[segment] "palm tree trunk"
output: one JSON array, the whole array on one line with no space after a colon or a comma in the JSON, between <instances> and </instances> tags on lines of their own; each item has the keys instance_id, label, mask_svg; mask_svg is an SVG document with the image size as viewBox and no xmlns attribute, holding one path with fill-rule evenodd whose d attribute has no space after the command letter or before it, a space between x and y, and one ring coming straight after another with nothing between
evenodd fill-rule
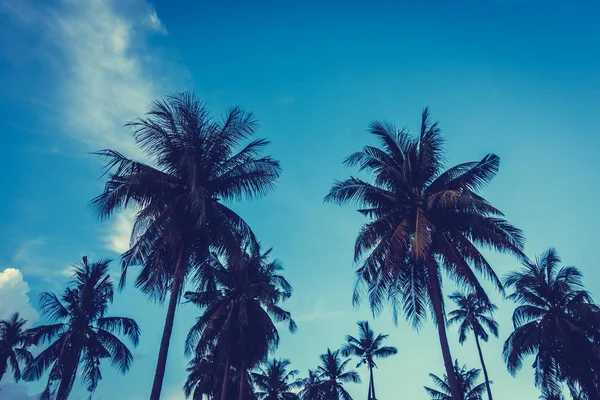
<instances>
[{"instance_id":1,"label":"palm tree trunk","mask_svg":"<svg viewBox=\"0 0 600 400\"><path fill-rule=\"evenodd\" d=\"M492 394L488 375L486 366L485 365L479 340L477 334L474 334L478 351L482 368L484 375L487 390L488 394L488 400L492 400Z\"/></svg>"},{"instance_id":2,"label":"palm tree trunk","mask_svg":"<svg viewBox=\"0 0 600 400\"><path fill-rule=\"evenodd\" d=\"M370 388L371 398L372 400L376 400L375 390L374 381L373 367L371 366L369 366L370 372Z\"/></svg>"},{"instance_id":3,"label":"palm tree trunk","mask_svg":"<svg viewBox=\"0 0 600 400\"><path fill-rule=\"evenodd\" d=\"M452 400L463 400L460 391L453 366L453 362L449 346L446 330L446 321L443 309L443 301L440 283L438 279L438 271L431 261L427 263L430 286L429 290L430 296L434 311L435 317L442 353L444 364L452 398Z\"/></svg>"},{"instance_id":4,"label":"palm tree trunk","mask_svg":"<svg viewBox=\"0 0 600 400\"><path fill-rule=\"evenodd\" d=\"M243 400L244 396L243 394L244 386L244 363L243 361L240 369L239 378L240 382L239 383L239 389L238 398L239 400Z\"/></svg>"},{"instance_id":5,"label":"palm tree trunk","mask_svg":"<svg viewBox=\"0 0 600 400\"><path fill-rule=\"evenodd\" d=\"M227 355L226 359L222 386L221 391L221 400L226 400L227 394L229 374L230 364L230 358L231 352L229 348L227 351Z\"/></svg>"},{"instance_id":6,"label":"palm tree trunk","mask_svg":"<svg viewBox=\"0 0 600 400\"><path fill-rule=\"evenodd\" d=\"M175 267L174 278L172 284L166 318L163 330L156 369L151 393L150 400L159 400L162 388L171 336L173 327L175 313L185 275L185 252L182 247L179 251L177 263Z\"/></svg>"},{"instance_id":7,"label":"palm tree trunk","mask_svg":"<svg viewBox=\"0 0 600 400\"><path fill-rule=\"evenodd\" d=\"M0 359L0 383L2 380L2 378L5 373L7 370L8 357L1 356Z\"/></svg>"},{"instance_id":8,"label":"palm tree trunk","mask_svg":"<svg viewBox=\"0 0 600 400\"><path fill-rule=\"evenodd\" d=\"M75 378L76 369L77 365L72 366L67 363L64 369L61 373L61 378L59 386L57 391L56 400L67 400L72 388L73 382Z\"/></svg>"}]
</instances>

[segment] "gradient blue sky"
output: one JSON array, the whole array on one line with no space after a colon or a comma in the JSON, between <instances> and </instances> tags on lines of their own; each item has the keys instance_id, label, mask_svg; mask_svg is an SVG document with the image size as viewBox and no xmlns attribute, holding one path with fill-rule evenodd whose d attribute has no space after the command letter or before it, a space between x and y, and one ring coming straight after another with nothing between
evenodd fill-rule
<instances>
[{"instance_id":1,"label":"gradient blue sky","mask_svg":"<svg viewBox=\"0 0 600 400\"><path fill-rule=\"evenodd\" d=\"M596 252L600 223L597 209L600 138L596 120L600 104L600 34L596 26L600 8L591 2L493 0L483 1L311 1L233 2L69 0L3 0L0 4L0 177L3 187L0 208L0 318L17 309L37 324L42 322L35 309L40 291L61 291L71 264L84 255L115 258L127 247L131 216L126 212L101 225L86 204L102 190L101 163L87 152L111 146L135 157L137 153L122 123L143 114L152 98L193 87L216 115L233 104L255 112L261 123L260 135L273 141L268 151L282 162L283 172L277 191L262 200L235 206L282 262L296 293L288 305L300 327L295 336L284 332L277 357L288 357L302 373L316 366L320 352L340 346L346 333L356 333L355 321L370 318L368 308L353 309L350 302L353 284L352 246L363 219L351 209L321 203L334 178L345 178L351 171L340 165L344 157L372 140L365 132L369 121L382 118L416 130L422 108L428 104L446 136L449 163L478 159L490 151L501 156L500 174L483 193L528 235L527 253L533 255L555 245L566 263L580 267L593 294L600 296ZM386 311L372 323L376 330L390 333L389 343L398 347L399 355L381 362L375 378L380 399L427 399L422 386L430 383L428 372L443 373L438 341L432 323L417 333L402 320L397 328ZM116 298L110 313L135 317L144 331L132 370L124 378L107 366L94 399L146 399L149 393L165 309L149 302L130 286ZM493 339L483 347L497 399L537 399L529 367L513 378L507 373L501 358L502 343L511 330L512 304L497 298L500 339ZM181 387L186 376L182 342L197 310L182 305L177 316L162 398L169 400L183 400ZM452 355L472 367L479 367L473 341L459 346L451 329ZM16 385L3 382L3 398L32 399L43 384ZM510 258L490 254L490 260L501 275L518 265ZM367 385L348 385L352 396L365 398ZM77 382L72 398L83 399L86 395Z\"/></svg>"}]
</instances>

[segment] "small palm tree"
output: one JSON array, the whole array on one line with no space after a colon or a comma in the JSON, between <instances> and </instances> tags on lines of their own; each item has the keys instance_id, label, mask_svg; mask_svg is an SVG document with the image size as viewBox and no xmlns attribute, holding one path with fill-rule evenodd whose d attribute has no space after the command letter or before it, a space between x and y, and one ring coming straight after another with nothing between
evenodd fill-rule
<instances>
[{"instance_id":1,"label":"small palm tree","mask_svg":"<svg viewBox=\"0 0 600 400\"><path fill-rule=\"evenodd\" d=\"M462 346L469 331L473 332L483 372L489 400L492 400L492 395L489 378L483 356L479 340L480 339L487 342L489 338L486 328L495 336L498 337L498 324L493 318L492 313L498 308L488 301L484 301L478 298L475 294L471 293L466 295L456 292L449 297L457 304L458 309L451 311L449 314L448 324L459 323L459 341Z\"/></svg>"},{"instance_id":2,"label":"small palm tree","mask_svg":"<svg viewBox=\"0 0 600 400\"><path fill-rule=\"evenodd\" d=\"M344 383L360 383L361 381L357 372L353 370L347 371L347 365L351 359L342 360L339 351L332 352L330 349L327 349L327 353L320 355L321 365L317 367L317 372L321 381L319 385L319 391L323 394L323 399L330 400L353 400L344 387Z\"/></svg>"},{"instance_id":3,"label":"small palm tree","mask_svg":"<svg viewBox=\"0 0 600 400\"><path fill-rule=\"evenodd\" d=\"M151 165L127 158L115 150L104 150L97 153L108 158L107 170L109 174L104 192L92 201L102 219L130 205L138 209L131 237L132 247L123 255L121 287L125 284L126 273L130 265L142 265L135 284L147 295L163 303L169 295L167 311L150 400L159 400L163 381L176 308L182 294L186 279L205 264L211 248L220 253L228 249L239 250L239 237L252 235L251 230L241 217L222 202L257 197L270 191L280 173L279 163L268 156L260 155L269 142L260 139L248 141L258 127L253 115L235 107L229 110L221 121L214 120L201 102L191 93L180 93L155 102L146 117L128 124L132 128L135 141L152 161Z\"/></svg>"},{"instance_id":4,"label":"small palm tree","mask_svg":"<svg viewBox=\"0 0 600 400\"><path fill-rule=\"evenodd\" d=\"M230 257L225 267L215 255L211 258L211 266L205 272L201 291L185 293L186 300L200 306L204 311L191 329L186 340L186 353L204 354L213 344L224 362L223 388L221 392L221 399L226 400L228 391L227 383L231 365L241 374L254 367L266 357L268 353L278 345L279 337L274 322L287 322L290 331L295 332L296 326L289 312L282 309L279 304L290 297L292 289L288 282L279 273L282 269L278 262L268 262L270 250L262 254L258 245L253 244L249 250L245 249L239 257ZM241 386L237 393L244 393ZM244 379L238 379L243 385Z\"/></svg>"},{"instance_id":5,"label":"small palm tree","mask_svg":"<svg viewBox=\"0 0 600 400\"><path fill-rule=\"evenodd\" d=\"M350 335L346 336L346 342L341 350L341 354L346 357L351 355L361 358L357 368L366 363L369 370L369 387L368 400L376 400L373 369L377 367L374 359L381 358L385 358L397 354L397 348L390 346L382 346L382 342L389 336L384 334L378 334L376 338L373 331L370 327L368 321L358 322L359 330L359 337L358 339Z\"/></svg>"},{"instance_id":6,"label":"small palm tree","mask_svg":"<svg viewBox=\"0 0 600 400\"><path fill-rule=\"evenodd\" d=\"M476 272L487 278L502 292L502 284L478 246L522 256L524 238L521 232L507 222L501 212L478 194L481 188L491 181L499 169L499 158L491 153L479 161L463 163L444 170L444 148L438 123L430 123L428 109L422 113L420 133L416 138L388 123L372 122L370 131L380 142L380 146L365 146L362 150L351 155L344 161L347 166L356 166L374 178L369 182L355 177L335 182L324 201L340 204L357 203L359 212L369 219L355 239L354 261L359 264L354 302L359 302L366 286L372 311L378 313L386 303L391 303L395 319L399 310L415 326L420 326L431 311L437 328L444 364L454 398L459 396L447 334L441 278L445 273L461 286L475 292L482 300L487 297Z\"/></svg>"},{"instance_id":7,"label":"small palm tree","mask_svg":"<svg viewBox=\"0 0 600 400\"><path fill-rule=\"evenodd\" d=\"M300 398L303 400L324 400L324 397L321 378L317 372L309 369L307 377L301 380L301 385L302 389L299 393Z\"/></svg>"},{"instance_id":8,"label":"small palm tree","mask_svg":"<svg viewBox=\"0 0 600 400\"><path fill-rule=\"evenodd\" d=\"M133 357L126 345L117 338L116 334L122 334L130 339L135 346L139 340L140 330L136 322L131 318L106 316L107 309L113 300L114 292L113 282L109 275L109 260L102 260L91 264L86 256L75 267L74 276L70 286L66 289L61 299L48 291L40 295L40 302L43 314L51 321L56 323L37 327L30 330L32 341L36 345L49 342L48 347L38 354L25 370L24 379L29 381L40 379L45 370L51 368L47 385L39 398L45 400L65 400L69 395L76 377L79 376L89 392L94 392L101 378L100 363L102 359L108 359L121 373L125 373L130 367Z\"/></svg>"},{"instance_id":9,"label":"small palm tree","mask_svg":"<svg viewBox=\"0 0 600 400\"><path fill-rule=\"evenodd\" d=\"M519 371L525 358L530 355L535 355L534 368L536 385L540 387L547 398L560 397L562 383L567 383L573 390L577 387L590 399L600 398L600 308L594 304L590 294L584 290L581 272L573 266L560 267L560 259L555 249L550 248L534 261L523 261L523 268L508 275L505 280L505 286L514 288L514 292L507 297L519 304L513 314L514 331L505 342L503 354L509 372L514 375Z\"/></svg>"},{"instance_id":10,"label":"small palm tree","mask_svg":"<svg viewBox=\"0 0 600 400\"><path fill-rule=\"evenodd\" d=\"M459 387L460 394L458 398L451 394L449 380L445 373L443 379L433 374L429 374L429 375L439 390L428 387L424 387L431 400L481 400L485 389L485 383L476 383L482 370L476 369L467 369L466 366L460 367L456 359L453 366Z\"/></svg>"},{"instance_id":11,"label":"small palm tree","mask_svg":"<svg viewBox=\"0 0 600 400\"><path fill-rule=\"evenodd\" d=\"M287 359L272 359L256 372L252 373L254 385L260 390L255 393L259 400L298 400L299 396L294 390L301 386L301 382L294 377L298 374L298 370L287 370L291 362Z\"/></svg>"},{"instance_id":12,"label":"small palm tree","mask_svg":"<svg viewBox=\"0 0 600 400\"><path fill-rule=\"evenodd\" d=\"M33 358L28 348L31 344L29 332L23 329L27 321L21 318L19 313L14 313L9 319L0 319L0 382L10 365L12 370L12 374L15 381L19 381L21 377L21 372L20 363L29 363Z\"/></svg>"}]
</instances>

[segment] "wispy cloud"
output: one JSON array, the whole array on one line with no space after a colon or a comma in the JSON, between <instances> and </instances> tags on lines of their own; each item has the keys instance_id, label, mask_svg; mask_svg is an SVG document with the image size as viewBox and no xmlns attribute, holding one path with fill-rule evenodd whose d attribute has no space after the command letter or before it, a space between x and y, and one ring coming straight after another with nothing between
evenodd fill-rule
<instances>
[{"instance_id":1,"label":"wispy cloud","mask_svg":"<svg viewBox=\"0 0 600 400\"><path fill-rule=\"evenodd\" d=\"M135 213L133 210L127 210L115 216L110 223L108 233L103 238L104 243L106 248L114 252L121 254L129 249L131 235Z\"/></svg>"},{"instance_id":2,"label":"wispy cloud","mask_svg":"<svg viewBox=\"0 0 600 400\"><path fill-rule=\"evenodd\" d=\"M309 306L311 310L304 312L295 312L292 314L293 318L297 323L304 322L310 322L343 318L349 314L343 310L334 310L329 307L327 303L323 298L318 297L312 306Z\"/></svg>"}]
</instances>

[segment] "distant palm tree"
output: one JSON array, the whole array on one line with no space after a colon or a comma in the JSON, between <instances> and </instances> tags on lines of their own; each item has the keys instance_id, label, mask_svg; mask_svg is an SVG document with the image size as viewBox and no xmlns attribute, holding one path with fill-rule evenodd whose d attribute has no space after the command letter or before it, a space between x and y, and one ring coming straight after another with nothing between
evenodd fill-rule
<instances>
[{"instance_id":1,"label":"distant palm tree","mask_svg":"<svg viewBox=\"0 0 600 400\"><path fill-rule=\"evenodd\" d=\"M185 293L187 300L201 307L204 311L191 329L186 340L186 351L189 355L193 350L198 354L205 353L208 348L216 343L215 348L224 361L224 383L228 381L231 365L241 373L256 366L273 349L278 345L279 335L273 321L288 323L288 327L293 333L297 328L289 312L282 309L279 304L291 296L292 288L284 277L279 274L282 269L278 263L268 261L270 250L262 254L259 246L254 244L242 252L240 256L230 257L225 267L215 255L211 258L211 265L204 273L204 281L200 291ZM221 394L221 399L226 400L228 387L224 384ZM243 388L239 388L238 393L243 393ZM244 380L238 380L243 384Z\"/></svg>"},{"instance_id":2,"label":"distant palm tree","mask_svg":"<svg viewBox=\"0 0 600 400\"><path fill-rule=\"evenodd\" d=\"M466 366L460 367L456 359L453 367L459 387L459 398L451 394L449 380L445 373L443 379L433 374L428 374L432 379L439 390L427 387L424 387L431 400L481 400L485 389L485 383L478 384L477 381L481 372L479 369L472 369L468 370Z\"/></svg>"},{"instance_id":3,"label":"distant palm tree","mask_svg":"<svg viewBox=\"0 0 600 400\"><path fill-rule=\"evenodd\" d=\"M471 293L466 295L456 292L449 297L456 303L458 309L451 311L449 314L448 324L459 323L459 341L462 346L469 331L473 332L484 376L489 400L492 400L492 395L489 378L483 356L479 340L480 339L487 342L489 338L486 328L495 336L498 337L498 324L493 318L492 313L498 308L488 301L484 301L478 298L475 294Z\"/></svg>"},{"instance_id":4,"label":"distant palm tree","mask_svg":"<svg viewBox=\"0 0 600 400\"><path fill-rule=\"evenodd\" d=\"M397 354L397 348L390 346L382 346L382 342L390 335L379 334L376 338L373 331L369 326L368 321L358 322L359 330L359 337L358 339L350 335L346 336L346 342L341 350L341 354L346 357L352 355L361 358L357 367L366 364L369 370L369 387L368 400L376 400L373 372L373 368L377 367L374 359L381 358L385 358Z\"/></svg>"},{"instance_id":5,"label":"distant palm tree","mask_svg":"<svg viewBox=\"0 0 600 400\"><path fill-rule=\"evenodd\" d=\"M513 314L514 331L505 342L503 354L509 372L514 375L519 371L525 358L530 355L535 355L534 368L536 385L540 387L546 397L560 397L562 382L566 383L574 390L577 385L589 399L600 399L600 308L594 304L590 294L584 290L581 272L573 266L559 267L560 259L555 249L550 248L534 261L523 261L523 268L508 275L505 280L505 286L514 288L514 292L508 298L519 304Z\"/></svg>"},{"instance_id":6,"label":"distant palm tree","mask_svg":"<svg viewBox=\"0 0 600 400\"><path fill-rule=\"evenodd\" d=\"M340 356L340 352L327 349L327 353L320 355L321 363L317 368L317 372L321 381L319 385L319 390L322 394L324 400L353 400L344 387L344 383L360 383L361 381L357 372L353 370L346 371L350 359L341 360Z\"/></svg>"},{"instance_id":7,"label":"distant palm tree","mask_svg":"<svg viewBox=\"0 0 600 400\"><path fill-rule=\"evenodd\" d=\"M250 228L235 212L222 203L226 201L257 197L270 191L280 173L279 163L268 156L260 156L268 142L260 139L248 141L257 129L257 124L252 114L237 108L231 108L220 122L212 119L203 104L191 93L179 93L155 102L146 117L128 124L132 128L135 141L152 161L154 166L127 158L115 150L104 150L97 153L109 159L107 166L108 180L103 194L92 200L100 218L107 218L119 209L132 206L138 210L131 237L132 247L123 256L121 287L125 284L126 273L129 265L143 265L135 284L145 293L161 302L169 295L168 307L150 400L159 400L163 381L175 313L187 277L203 265L209 254L209 247L221 253L229 247L239 251L238 237L252 235Z\"/></svg>"},{"instance_id":8,"label":"distant palm tree","mask_svg":"<svg viewBox=\"0 0 600 400\"><path fill-rule=\"evenodd\" d=\"M444 363L454 398L459 396L447 337L441 279L443 271L460 285L474 292L482 299L488 298L474 271L490 279L497 289L502 290L501 281L476 245L522 256L524 238L521 232L506 221L502 213L477 193L484 186L497 174L500 159L491 153L479 161L462 163L444 171L444 148L438 125L430 122L428 109L422 113L420 134L415 138L387 123L373 122L369 131L381 142L379 147L367 146L347 158L344 163L349 166L355 166L373 176L372 183L354 177L335 182L324 201L342 204L353 202L358 204L359 212L371 220L362 227L356 239L354 257L361 265L358 271L354 302L359 302L366 285L372 310L378 314L386 302L392 303L395 318L399 309L414 326L420 326L431 309L437 327Z\"/></svg>"},{"instance_id":9,"label":"distant palm tree","mask_svg":"<svg viewBox=\"0 0 600 400\"><path fill-rule=\"evenodd\" d=\"M50 368L48 384L39 399L65 400L69 395L76 377L79 376L89 392L94 392L101 378L100 363L101 359L110 359L113 366L124 374L129 368L133 359L131 352L115 335L120 333L128 337L136 346L139 340L140 330L136 322L130 318L105 316L114 294L113 282L109 275L109 261L103 260L91 264L86 256L74 268L74 276L70 286L65 291L60 301L53 293L45 292L40 295L40 302L43 314L51 321L56 321L55 324L39 326L30 330L32 340L36 345L46 342L50 342L47 348L37 355L24 372L24 379L29 381L40 379L45 370Z\"/></svg>"},{"instance_id":10,"label":"distant palm tree","mask_svg":"<svg viewBox=\"0 0 600 400\"><path fill-rule=\"evenodd\" d=\"M308 370L308 377L301 379L301 385L302 389L299 393L301 400L324 400L324 397L321 378L318 373L312 370Z\"/></svg>"},{"instance_id":11,"label":"distant palm tree","mask_svg":"<svg viewBox=\"0 0 600 400\"><path fill-rule=\"evenodd\" d=\"M291 363L288 359L273 359L265 363L264 367L258 369L258 372L252 373L254 385L260 390L255 393L259 400L298 400L299 396L294 390L300 387L300 381L294 378L298 374L298 370L294 370L288 371L288 368Z\"/></svg>"},{"instance_id":12,"label":"distant palm tree","mask_svg":"<svg viewBox=\"0 0 600 400\"><path fill-rule=\"evenodd\" d=\"M20 363L29 363L33 358L32 354L29 352L28 348L31 344L29 332L23 329L27 321L21 318L19 313L14 313L9 319L0 319L0 382L8 368L9 362L11 367L14 380L19 381L21 377Z\"/></svg>"}]
</instances>

